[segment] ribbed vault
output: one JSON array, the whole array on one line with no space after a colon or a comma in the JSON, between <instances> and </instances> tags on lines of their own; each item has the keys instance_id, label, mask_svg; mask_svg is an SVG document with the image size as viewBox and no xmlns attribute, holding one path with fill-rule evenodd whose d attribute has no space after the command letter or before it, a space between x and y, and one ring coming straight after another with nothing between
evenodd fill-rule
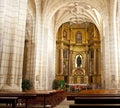
<instances>
[{"instance_id":1,"label":"ribbed vault","mask_svg":"<svg viewBox=\"0 0 120 108\"><path fill-rule=\"evenodd\" d=\"M44 1L45 10L44 8L42 12L47 14L44 14L45 20L50 21L51 21L52 18L56 19L55 20L55 33L56 33L58 29L63 23L68 22L72 19L72 20L76 19L80 22L90 22L94 23L98 28L100 32L102 30L103 18L105 18L105 15L106 17L108 13L108 9L107 8L109 3L108 2L108 1L101 0L97 1L96 0L92 0L92 2L91 2L88 0L60 0L54 1L55 0L51 0L47 1Z\"/></svg>"}]
</instances>

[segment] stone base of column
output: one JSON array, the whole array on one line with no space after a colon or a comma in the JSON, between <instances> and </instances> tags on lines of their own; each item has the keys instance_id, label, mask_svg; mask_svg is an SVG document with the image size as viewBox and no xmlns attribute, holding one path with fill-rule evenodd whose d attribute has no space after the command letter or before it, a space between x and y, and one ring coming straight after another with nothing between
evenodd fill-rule
<instances>
[{"instance_id":1,"label":"stone base of column","mask_svg":"<svg viewBox=\"0 0 120 108\"><path fill-rule=\"evenodd\" d=\"M18 86L14 84L12 86L6 85L3 86L0 91L17 91L15 92L20 91L23 90Z\"/></svg>"}]
</instances>

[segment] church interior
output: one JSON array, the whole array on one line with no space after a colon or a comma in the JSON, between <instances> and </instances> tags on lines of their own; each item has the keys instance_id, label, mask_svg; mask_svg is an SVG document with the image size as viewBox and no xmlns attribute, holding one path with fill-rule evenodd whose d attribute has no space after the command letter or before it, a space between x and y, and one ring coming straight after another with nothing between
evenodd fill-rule
<instances>
[{"instance_id":1,"label":"church interior","mask_svg":"<svg viewBox=\"0 0 120 108\"><path fill-rule=\"evenodd\" d=\"M46 107L46 103L51 105L55 107L57 105L66 98L66 94L68 94L68 100L74 100L77 105L82 98L81 94L86 94L88 94L94 98L99 100L99 93L103 100L108 98L112 99L113 96L118 99L120 91L120 34L120 0L0 0L0 103L8 103L12 104L12 108L16 108L16 100L19 104L21 103L25 103L26 108L28 103L35 104L40 101L44 106L44 108ZM76 108L80 107L76 105L72 105L68 108ZM114 108L119 108L120 105L118 106L113 105ZM41 97L45 100L41 102ZM37 100L34 103L32 99ZM107 105L105 108L109 106L106 100ZM80 94L77 98L76 94ZM111 102L118 104L111 100ZM57 101L53 100L56 98Z\"/></svg>"},{"instance_id":2,"label":"church interior","mask_svg":"<svg viewBox=\"0 0 120 108\"><path fill-rule=\"evenodd\" d=\"M101 73L100 68L101 70L100 57L100 38L98 30L96 26L92 23L84 22L85 23L78 24L74 24L66 23L64 24L59 28L56 40L56 79L60 80L64 80L66 84L71 85L71 84L77 86L75 85L81 86L84 84L91 86L94 84L95 87L96 85L96 88L101 88Z\"/></svg>"}]
</instances>

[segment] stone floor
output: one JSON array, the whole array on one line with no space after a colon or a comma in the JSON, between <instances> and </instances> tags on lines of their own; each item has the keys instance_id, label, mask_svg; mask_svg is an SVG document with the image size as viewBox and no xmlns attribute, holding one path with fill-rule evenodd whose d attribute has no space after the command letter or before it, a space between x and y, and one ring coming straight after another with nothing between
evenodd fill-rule
<instances>
[{"instance_id":1,"label":"stone floor","mask_svg":"<svg viewBox=\"0 0 120 108\"><path fill-rule=\"evenodd\" d=\"M56 108L69 108L70 103L71 104L74 104L74 101L67 101L66 97L65 100L63 100L60 104L55 107Z\"/></svg>"}]
</instances>

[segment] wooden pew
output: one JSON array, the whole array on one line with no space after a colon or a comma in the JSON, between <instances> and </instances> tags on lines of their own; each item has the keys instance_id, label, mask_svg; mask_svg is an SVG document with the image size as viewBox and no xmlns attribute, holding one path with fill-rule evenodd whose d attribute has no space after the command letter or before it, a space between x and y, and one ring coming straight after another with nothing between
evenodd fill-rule
<instances>
[{"instance_id":1,"label":"wooden pew","mask_svg":"<svg viewBox=\"0 0 120 108\"><path fill-rule=\"evenodd\" d=\"M74 105L69 105L69 108L120 108L120 104L72 104Z\"/></svg>"},{"instance_id":2,"label":"wooden pew","mask_svg":"<svg viewBox=\"0 0 120 108\"><path fill-rule=\"evenodd\" d=\"M69 94L67 98L69 99L67 100L72 100L76 103L68 106L70 107L68 108L120 108L120 93L118 92L119 93L115 92L115 94L112 90L112 92L110 91L109 93L108 89L106 94L106 91L102 93L103 92L99 91L96 92L95 90L92 94L92 91L88 91L88 94L87 91L83 91L85 92L83 93L75 94ZM99 92L101 93L99 94L98 92ZM85 93L86 92L86 95Z\"/></svg>"},{"instance_id":3,"label":"wooden pew","mask_svg":"<svg viewBox=\"0 0 120 108\"><path fill-rule=\"evenodd\" d=\"M76 96L77 97L120 97L120 94L87 94L73 93L69 93L71 94L67 94L67 100L69 101L70 100L74 100Z\"/></svg>"},{"instance_id":4,"label":"wooden pew","mask_svg":"<svg viewBox=\"0 0 120 108\"><path fill-rule=\"evenodd\" d=\"M98 95L91 96L93 95L89 96L91 95L88 96L74 97L74 100L75 104L69 106L69 108L80 108L78 107L83 108L89 108L87 107L92 108L120 108L120 97L116 95L116 96L115 98L112 94L112 96L108 95L109 96L102 96L104 95L100 96L101 95L97 96Z\"/></svg>"},{"instance_id":5,"label":"wooden pew","mask_svg":"<svg viewBox=\"0 0 120 108\"><path fill-rule=\"evenodd\" d=\"M6 100L8 96L10 99L14 98L12 99L14 99L15 96L17 99L17 103L18 105L19 101L23 103L25 103L25 108L29 107L28 106L28 100L30 99L34 99L36 96L36 94L32 93L18 92L0 92L0 98L3 99L1 98L6 98ZM11 101L12 101L13 100L11 100Z\"/></svg>"},{"instance_id":6,"label":"wooden pew","mask_svg":"<svg viewBox=\"0 0 120 108\"><path fill-rule=\"evenodd\" d=\"M104 96L100 97L101 96L97 97L98 96L94 97L90 96L92 97L88 96L90 97L85 96L87 97L75 97L74 102L75 100L75 104L120 104L120 97L108 97Z\"/></svg>"},{"instance_id":7,"label":"wooden pew","mask_svg":"<svg viewBox=\"0 0 120 108\"><path fill-rule=\"evenodd\" d=\"M65 99L66 95L65 96L66 92L67 91L61 90L53 90L49 91L36 91L36 95L37 95L34 101L33 100L29 100L29 103L33 105L38 104L44 105L42 106L45 108L47 107L45 106L49 106L53 108L54 107L60 103L61 101Z\"/></svg>"},{"instance_id":8,"label":"wooden pew","mask_svg":"<svg viewBox=\"0 0 120 108\"><path fill-rule=\"evenodd\" d=\"M16 108L17 102L18 97L0 97L0 103L5 103L6 105L11 104L13 105L10 107L15 108Z\"/></svg>"},{"instance_id":9,"label":"wooden pew","mask_svg":"<svg viewBox=\"0 0 120 108\"><path fill-rule=\"evenodd\" d=\"M52 107L54 107L60 103L61 101L65 99L66 95L65 96L66 92L67 91L61 90L49 90L51 91L45 90L39 90L37 91L31 90L24 92L2 92L1 90L0 95L1 98L6 97L11 97L9 98L16 97L18 98L17 105L18 108L19 106L22 102L22 106L23 104L25 108L29 107L27 106L38 105L38 104L44 107L45 108L49 107L47 106Z\"/></svg>"}]
</instances>

